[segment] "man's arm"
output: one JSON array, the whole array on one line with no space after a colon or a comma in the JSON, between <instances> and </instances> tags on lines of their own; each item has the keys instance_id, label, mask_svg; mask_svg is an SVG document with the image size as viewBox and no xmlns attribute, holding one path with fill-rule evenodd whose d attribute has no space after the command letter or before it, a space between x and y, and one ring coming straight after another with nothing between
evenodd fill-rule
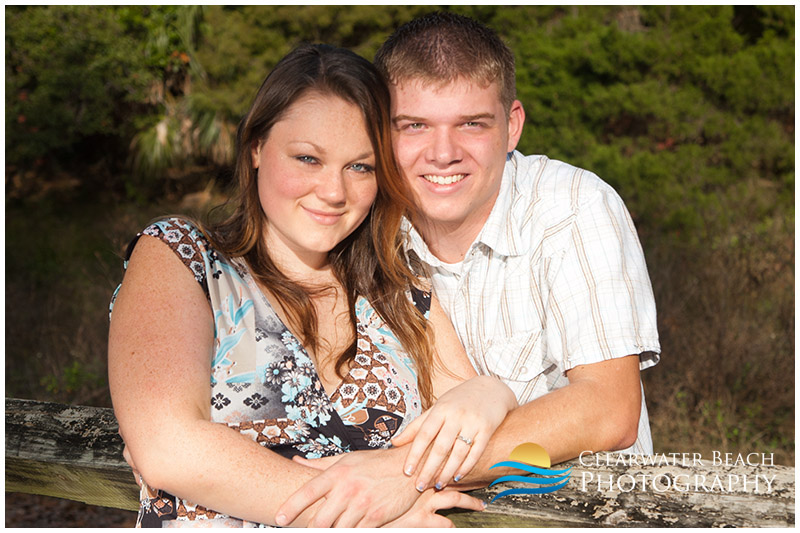
<instances>
[{"instance_id":1,"label":"man's arm","mask_svg":"<svg viewBox=\"0 0 800 533\"><path fill-rule=\"evenodd\" d=\"M639 372L639 356L633 355L575 367L567 372L568 385L522 405L510 412L493 436L478 463L469 475L456 485L462 490L484 486L502 474L498 469L488 470L492 465L508 459L510 452L518 445L527 442L537 443L547 451L553 464L578 457L582 451L618 450L629 447L636 441L642 400Z\"/></svg>"},{"instance_id":2,"label":"man's arm","mask_svg":"<svg viewBox=\"0 0 800 533\"><path fill-rule=\"evenodd\" d=\"M638 354L612 358L623 350L658 351L655 305L643 253L630 215L617 194L592 174L584 176L573 184L576 203L569 239L563 242L564 252L559 265L553 265L544 323L555 326L544 329L548 351L554 359L566 354L575 361L602 360L565 370L570 384L522 405L510 413L496 432L472 473L459 483L458 487L481 486L501 475L492 465L508 459L510 453L519 443L532 442L543 446L554 464L579 456L581 452L624 449L636 441L642 401ZM574 167L564 166L559 172L574 172ZM593 335L603 342L593 344Z\"/></svg>"}]
</instances>

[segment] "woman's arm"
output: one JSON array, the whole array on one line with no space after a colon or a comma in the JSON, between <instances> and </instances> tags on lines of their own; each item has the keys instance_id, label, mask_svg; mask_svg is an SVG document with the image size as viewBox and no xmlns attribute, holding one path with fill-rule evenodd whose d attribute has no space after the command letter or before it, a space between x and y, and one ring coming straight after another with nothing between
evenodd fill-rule
<instances>
[{"instance_id":1,"label":"woman's arm","mask_svg":"<svg viewBox=\"0 0 800 533\"><path fill-rule=\"evenodd\" d=\"M420 491L431 486L433 480L437 489L443 488L452 480L458 481L472 469L479 459L495 429L501 424L507 413L518 406L515 395L502 381L490 376L477 376L461 344L451 323L435 297L431 300L430 325L434 330L435 349L440 365L434 365L433 384L437 399L434 406L409 425L403 433L391 441L396 447L412 443L404 465L404 471L408 476L418 472L415 484ZM420 467L420 463L427 450L427 456Z\"/></svg>"},{"instance_id":2,"label":"woman's arm","mask_svg":"<svg viewBox=\"0 0 800 533\"><path fill-rule=\"evenodd\" d=\"M432 295L429 319L429 327L433 330L435 356L438 360L434 366L432 380L435 398L440 398L444 393L477 375L460 341L452 324L442 308L437 298Z\"/></svg>"},{"instance_id":3,"label":"woman's arm","mask_svg":"<svg viewBox=\"0 0 800 533\"><path fill-rule=\"evenodd\" d=\"M281 524L290 523L300 512L307 513L312 505L320 506L312 522L315 527L328 527L334 524L350 527L374 527L386 524L409 527L441 527L444 523L435 510L456 506L478 510L482 506L474 499L465 495L437 493L412 485L412 480L401 471L411 445L384 450L352 452L348 454L309 461L296 458L298 462L320 470L321 474L292 495L281 507L279 513L282 517ZM448 319L435 298L432 298L429 325L434 330L435 350L440 354L441 364L437 365L433 377L434 394L452 398L452 404L460 403L454 394L464 380L477 377ZM412 430L405 442L412 442L416 420L404 432ZM391 502L379 501L389 491L393 496ZM465 410L467 418L474 419L476 413ZM453 448L455 436L450 438L448 451ZM357 487L360 491L352 492L351 487ZM464 446L459 440L455 446Z\"/></svg>"},{"instance_id":4,"label":"woman's arm","mask_svg":"<svg viewBox=\"0 0 800 533\"><path fill-rule=\"evenodd\" d=\"M191 273L165 244L148 236L142 236L132 254L123 283L114 305L109 336L109 382L114 408L123 438L134 463L147 484L219 512L250 521L273 524L276 509L291 493L315 476L316 471L284 458L224 425L210 421L210 364L213 345L213 317L205 295Z\"/></svg>"}]
</instances>

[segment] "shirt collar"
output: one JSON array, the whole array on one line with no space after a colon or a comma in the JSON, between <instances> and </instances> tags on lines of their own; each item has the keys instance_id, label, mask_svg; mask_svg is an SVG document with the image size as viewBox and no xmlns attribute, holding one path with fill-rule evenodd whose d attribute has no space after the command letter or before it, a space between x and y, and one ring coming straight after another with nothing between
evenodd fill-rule
<instances>
[{"instance_id":1,"label":"shirt collar","mask_svg":"<svg viewBox=\"0 0 800 533\"><path fill-rule=\"evenodd\" d=\"M521 222L524 218L518 211L526 208L519 190L517 178L524 170L520 167L526 163L524 156L515 150L508 155L497 199L483 228L477 238L475 243L481 243L489 247L496 253L506 256L514 256L521 255L527 252L529 245L522 237L521 230Z\"/></svg>"}]
</instances>

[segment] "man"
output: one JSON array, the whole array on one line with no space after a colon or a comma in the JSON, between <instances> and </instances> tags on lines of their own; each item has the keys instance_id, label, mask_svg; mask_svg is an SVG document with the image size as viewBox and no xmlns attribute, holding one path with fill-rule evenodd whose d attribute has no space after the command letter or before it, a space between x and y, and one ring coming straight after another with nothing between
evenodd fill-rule
<instances>
[{"instance_id":1,"label":"man","mask_svg":"<svg viewBox=\"0 0 800 533\"><path fill-rule=\"evenodd\" d=\"M467 488L481 485L500 475L488 467L505 459L516 445L532 441L544 447L554 463L576 457L584 450L622 450L634 453L653 453L639 370L657 364L659 350L654 301L641 247L630 216L616 193L594 174L542 156L526 157L514 151L523 129L524 110L515 96L514 55L491 30L465 17L435 12L398 28L378 52L375 62L391 85L394 152L419 209L411 215L408 251L422 262L432 279L434 289L478 372L494 375L505 381L518 397L519 405L498 429L473 472L457 486ZM319 481L304 497L292 497L284 507L292 514L332 488ZM442 458L433 449L415 479L428 487ZM347 459L347 466L356 465L356 457ZM416 457L404 466L417 467Z\"/></svg>"},{"instance_id":2,"label":"man","mask_svg":"<svg viewBox=\"0 0 800 533\"><path fill-rule=\"evenodd\" d=\"M420 18L398 29L377 53L376 64L391 84L395 155L415 198L418 212L413 214L409 249L428 267L436 293L478 371L499 376L514 390L521 405L613 368L612 375L630 374L637 386L615 389L613 396L633 399L640 391L638 370L656 364L659 348L652 291L638 237L625 207L614 191L593 174L541 156L525 157L513 151L522 132L524 110L515 96L514 55L491 30L467 18L440 12ZM625 430L630 420L614 420L607 439L583 440L586 449L628 449L636 454L653 452L644 399L635 400L638 431ZM557 459L573 458L581 451L559 439L531 434ZM581 405L563 405L565 409L582 411ZM552 413L547 416L549 427L557 426ZM623 375L613 382L623 384Z\"/></svg>"}]
</instances>

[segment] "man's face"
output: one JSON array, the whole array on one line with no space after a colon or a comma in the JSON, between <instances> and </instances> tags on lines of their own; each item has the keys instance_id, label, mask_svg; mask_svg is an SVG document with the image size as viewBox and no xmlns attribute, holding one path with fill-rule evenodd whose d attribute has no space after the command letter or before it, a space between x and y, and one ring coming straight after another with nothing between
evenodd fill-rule
<instances>
[{"instance_id":1,"label":"man's face","mask_svg":"<svg viewBox=\"0 0 800 533\"><path fill-rule=\"evenodd\" d=\"M507 154L514 149L520 137L524 115L521 104L515 101L507 118L496 82L484 87L464 78L446 85L426 84L418 80L407 80L391 86L393 133L393 143L397 160L414 196L420 214L413 220L426 239L454 234L463 235L470 241L476 237L490 213L498 194Z\"/></svg>"}]
</instances>

